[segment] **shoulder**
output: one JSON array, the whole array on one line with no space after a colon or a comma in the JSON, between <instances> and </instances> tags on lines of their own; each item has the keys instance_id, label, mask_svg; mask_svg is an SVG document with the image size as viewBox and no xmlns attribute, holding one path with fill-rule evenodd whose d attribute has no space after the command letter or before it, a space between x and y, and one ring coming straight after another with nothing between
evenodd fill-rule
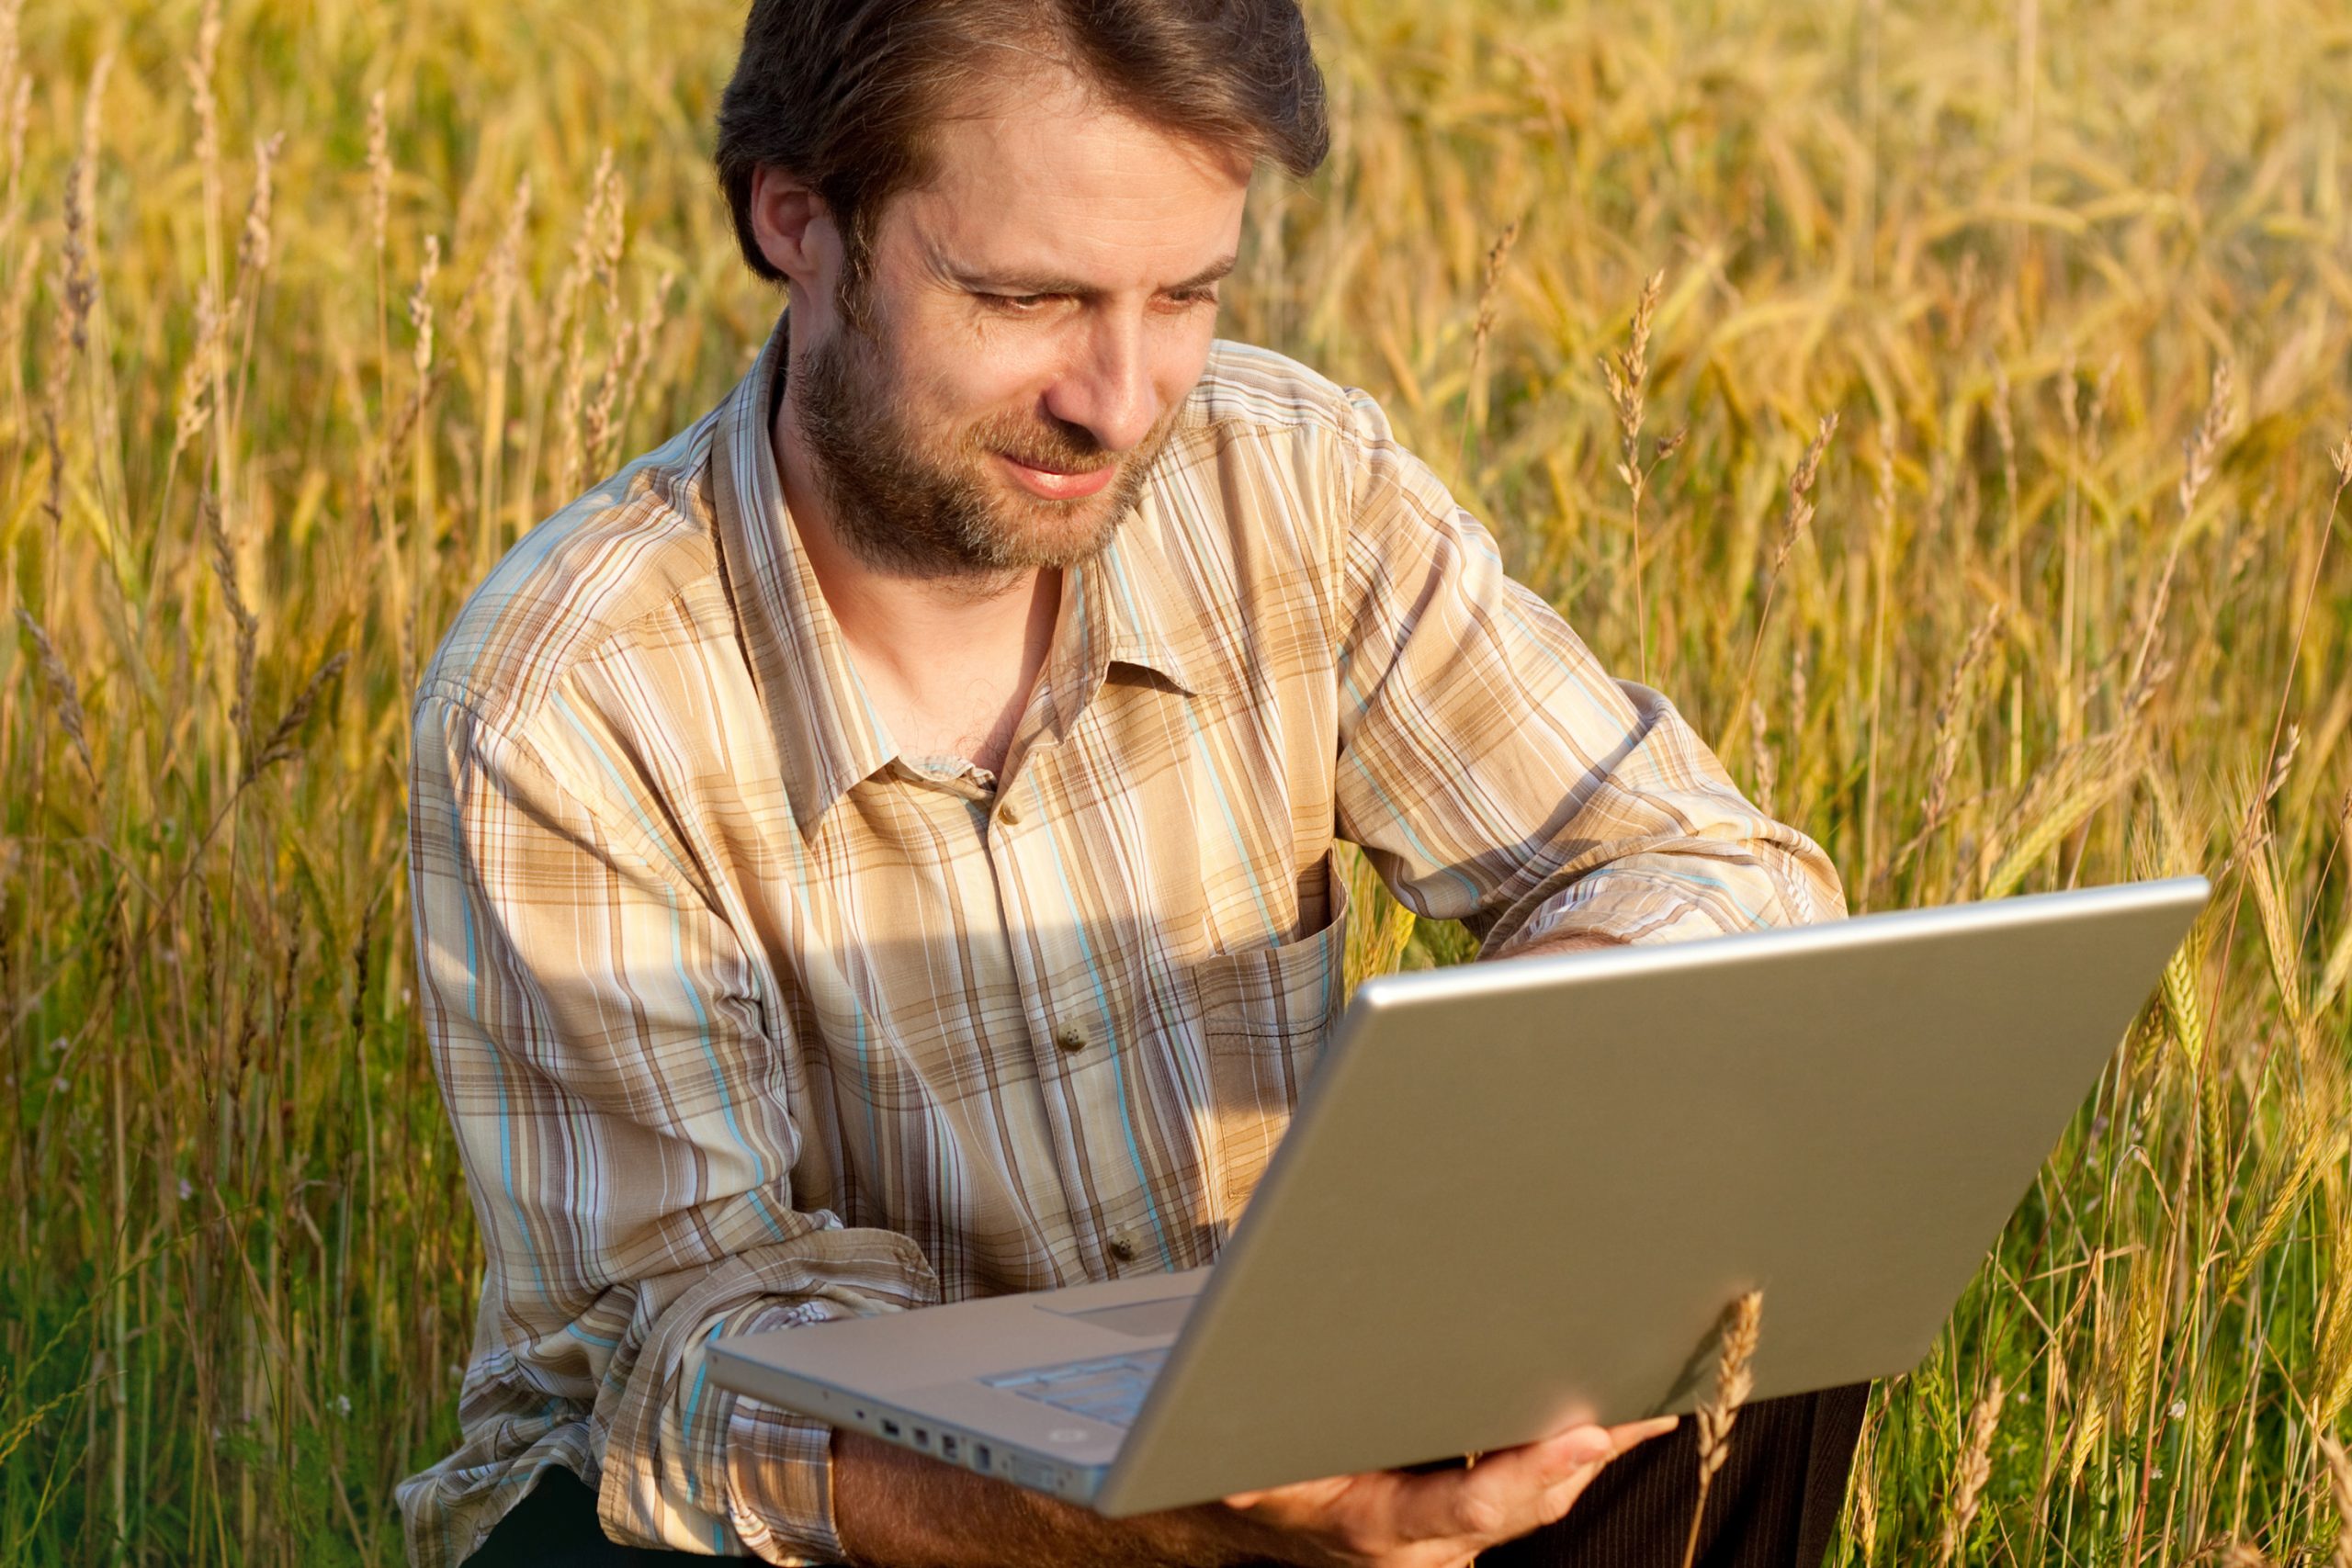
<instances>
[{"instance_id":1,"label":"shoulder","mask_svg":"<svg viewBox=\"0 0 2352 1568\"><path fill-rule=\"evenodd\" d=\"M583 667L647 643L673 644L701 621L723 615L726 603L708 492L707 463L715 418L712 414L639 457L536 525L516 543L459 609L419 682L419 708L435 701L464 709L473 721L511 735L521 732Z\"/></svg>"},{"instance_id":2,"label":"shoulder","mask_svg":"<svg viewBox=\"0 0 2352 1568\"><path fill-rule=\"evenodd\" d=\"M1385 416L1373 398L1273 349L1219 339L1172 432L1163 469L1172 491L1192 493L1203 504L1195 508L1253 532L1304 533L1296 543L1311 554L1323 554L1344 532L1367 462L1395 444Z\"/></svg>"},{"instance_id":3,"label":"shoulder","mask_svg":"<svg viewBox=\"0 0 2352 1568\"><path fill-rule=\"evenodd\" d=\"M1342 386L1307 366L1271 349L1231 340L1217 340L1187 411L1186 423L1195 429L1223 427L1237 430L1291 430L1342 436L1351 426L1352 411L1364 393Z\"/></svg>"},{"instance_id":4,"label":"shoulder","mask_svg":"<svg viewBox=\"0 0 2352 1568\"><path fill-rule=\"evenodd\" d=\"M1419 471L1427 468L1400 443L1383 407L1363 389L1340 384L1315 369L1270 348L1219 339L1182 417L1178 442L1184 460L1212 459L1222 464L1273 464L1311 487L1292 491L1295 499L1325 498L1343 511L1359 503L1367 477L1391 476L1398 468Z\"/></svg>"}]
</instances>

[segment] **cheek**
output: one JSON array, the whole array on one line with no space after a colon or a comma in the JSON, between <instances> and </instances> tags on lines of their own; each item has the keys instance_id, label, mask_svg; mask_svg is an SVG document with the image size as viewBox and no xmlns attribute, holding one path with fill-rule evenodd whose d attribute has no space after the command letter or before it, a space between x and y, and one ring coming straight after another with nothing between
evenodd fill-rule
<instances>
[{"instance_id":1,"label":"cheek","mask_svg":"<svg viewBox=\"0 0 2352 1568\"><path fill-rule=\"evenodd\" d=\"M1204 310L1197 320L1188 319L1172 326L1155 343L1150 373L1155 388L1164 407L1171 408L1190 395L1204 373L1214 341L1215 313Z\"/></svg>"},{"instance_id":2,"label":"cheek","mask_svg":"<svg viewBox=\"0 0 2352 1568\"><path fill-rule=\"evenodd\" d=\"M908 417L942 428L962 429L1009 414L1028 415L1040 405L1052 380L1051 356L1028 352L1024 345L993 344L975 352L946 356L930 376L922 379L920 398L903 412Z\"/></svg>"}]
</instances>

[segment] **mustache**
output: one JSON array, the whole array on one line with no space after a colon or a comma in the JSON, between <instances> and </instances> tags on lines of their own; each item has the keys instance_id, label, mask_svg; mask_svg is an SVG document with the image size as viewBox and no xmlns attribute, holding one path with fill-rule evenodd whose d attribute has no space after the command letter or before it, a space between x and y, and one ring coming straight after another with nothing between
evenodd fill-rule
<instances>
[{"instance_id":1,"label":"mustache","mask_svg":"<svg viewBox=\"0 0 2352 1568\"><path fill-rule=\"evenodd\" d=\"M1024 416L1003 416L986 422L972 433L971 441L976 446L1005 456L1024 466L1056 472L1081 472L1098 469L1117 461L1120 455L1102 445L1082 426L1058 421L1041 423Z\"/></svg>"}]
</instances>

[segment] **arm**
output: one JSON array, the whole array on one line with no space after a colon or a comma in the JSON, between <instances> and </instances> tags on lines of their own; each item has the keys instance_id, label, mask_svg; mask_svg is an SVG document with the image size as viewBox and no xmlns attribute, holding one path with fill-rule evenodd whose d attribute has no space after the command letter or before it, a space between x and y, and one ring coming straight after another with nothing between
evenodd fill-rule
<instances>
[{"instance_id":1,"label":"arm","mask_svg":"<svg viewBox=\"0 0 2352 1568\"><path fill-rule=\"evenodd\" d=\"M1116 1519L847 1430L835 1430L832 1442L835 1517L844 1553L854 1562L945 1568L1018 1562L1033 1568L1091 1568L1109 1562L1154 1568L1191 1565L1210 1568L1265 1560L1267 1550L1246 1551L1236 1515L1215 1505Z\"/></svg>"},{"instance_id":2,"label":"arm","mask_svg":"<svg viewBox=\"0 0 2352 1568\"><path fill-rule=\"evenodd\" d=\"M596 1482L606 1532L628 1542L752 1552L785 1562L836 1560L827 1427L718 1390L703 1376L706 1346L718 1335L923 1304L938 1293L929 1267L911 1241L795 1201L807 1073L772 982L721 913L724 894L703 879L656 791L624 761L631 753L582 702L546 728L511 736L479 722L458 693L428 694L418 708L411 831L422 998L434 1060L480 1221L486 1267L474 1358L461 1396L459 1453L403 1492L418 1556L461 1559L503 1500L486 1490L563 1462Z\"/></svg>"},{"instance_id":3,"label":"arm","mask_svg":"<svg viewBox=\"0 0 2352 1568\"><path fill-rule=\"evenodd\" d=\"M989 1568L1008 1561L1036 1568L1090 1568L1103 1562L1208 1568L1270 1562L1327 1568L1465 1568L1480 1551L1560 1518L1609 1460L1675 1425L1668 1417L1610 1430L1580 1426L1550 1439L1487 1455L1475 1467L1424 1473L1385 1472L1283 1486L1199 1506L1115 1520L850 1433L834 1437L836 1506L842 1540L853 1562L906 1568Z\"/></svg>"},{"instance_id":4,"label":"arm","mask_svg":"<svg viewBox=\"0 0 2352 1568\"><path fill-rule=\"evenodd\" d=\"M1492 537L1393 436L1376 405L1358 394L1344 447L1340 510L1347 522L1330 592L1340 671L1340 835L1361 845L1396 897L1419 915L1462 919L1492 956L1577 944L1670 941L1843 916L1838 874L1818 843L1749 804L1668 700L1642 685L1612 679L1558 614L1505 574Z\"/></svg>"}]
</instances>

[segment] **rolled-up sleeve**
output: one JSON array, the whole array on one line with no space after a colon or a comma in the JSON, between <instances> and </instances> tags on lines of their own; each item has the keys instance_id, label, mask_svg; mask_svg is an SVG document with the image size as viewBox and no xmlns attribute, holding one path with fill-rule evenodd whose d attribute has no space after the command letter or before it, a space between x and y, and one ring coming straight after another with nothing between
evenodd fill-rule
<instances>
[{"instance_id":1,"label":"rolled-up sleeve","mask_svg":"<svg viewBox=\"0 0 2352 1568\"><path fill-rule=\"evenodd\" d=\"M937 1280L911 1239L793 1205L806 1071L773 983L729 925L722 902L592 727L551 702L551 721L573 726L559 745L498 732L452 695L427 693L416 711L410 860L424 1017L435 1066L458 1142L486 1253L479 1351L460 1393L461 1449L401 1488L413 1561L458 1562L546 1467L563 1465L596 1485L605 1531L624 1542L803 1562L839 1560L831 1511L828 1427L723 1392L706 1375L707 1348L720 1335L934 1303Z\"/></svg>"},{"instance_id":2,"label":"rolled-up sleeve","mask_svg":"<svg viewBox=\"0 0 2352 1568\"><path fill-rule=\"evenodd\" d=\"M1846 909L1838 871L1817 842L1744 799L1717 759L1663 694L1611 675L1557 613L1506 573L1493 537L1392 434L1376 404L1356 394L1342 462L1346 529L1333 590L1340 680L1339 832L1362 846L1397 897L1419 915L1463 920L1490 956L1571 931L1619 942L1662 942L1842 918Z\"/></svg>"}]
</instances>

